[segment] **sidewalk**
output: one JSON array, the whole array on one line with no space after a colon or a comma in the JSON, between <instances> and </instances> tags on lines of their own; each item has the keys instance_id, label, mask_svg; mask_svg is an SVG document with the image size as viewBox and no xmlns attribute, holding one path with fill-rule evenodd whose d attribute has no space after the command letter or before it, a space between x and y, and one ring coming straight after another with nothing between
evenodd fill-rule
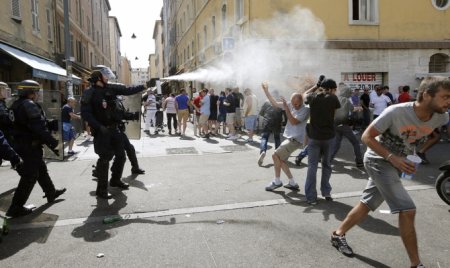
<instances>
[{"instance_id":1,"label":"sidewalk","mask_svg":"<svg viewBox=\"0 0 450 268\"><path fill-rule=\"evenodd\" d=\"M252 143L245 143L245 139L249 137L242 133L240 138L236 140L227 140L225 134L219 134L216 136L212 136L208 139L194 135L193 124L188 122L185 136L169 135L166 127L164 134L161 132L157 135L149 135L143 132L143 124L142 122L141 136L141 140L130 140L136 150L137 158L153 157L179 154L184 155L195 155L229 153L234 151L255 150L259 153L259 136L255 135L255 141ZM73 149L77 154L68 158L69 160L80 159L96 159L99 157L94 153L93 143L81 135L75 142Z\"/></svg>"}]
</instances>

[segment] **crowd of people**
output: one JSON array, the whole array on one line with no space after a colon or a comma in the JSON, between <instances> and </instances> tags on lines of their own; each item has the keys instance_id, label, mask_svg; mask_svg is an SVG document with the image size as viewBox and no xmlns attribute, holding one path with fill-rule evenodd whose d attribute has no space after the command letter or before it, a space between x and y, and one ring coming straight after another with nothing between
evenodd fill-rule
<instances>
[{"instance_id":1,"label":"crowd of people","mask_svg":"<svg viewBox=\"0 0 450 268\"><path fill-rule=\"evenodd\" d=\"M321 76L315 84L303 91L295 91L288 99L276 90L270 90L267 82L262 82L261 89L267 99L259 110L258 97L247 87L241 95L239 88L227 88L216 95L214 89L202 89L191 101L185 89L158 100L152 90L147 90L147 96L144 102L146 113L144 132L151 134L151 124L157 121L156 112L161 109L166 115L169 135L185 136L191 108L194 113L195 126L199 136L208 139L221 133L229 140L237 140L243 132L247 136L246 143L256 143L254 136L258 127L258 118L262 119L260 150L257 162L261 166L267 153L267 144L271 133L274 137L275 149L272 155L275 176L266 187L265 191L273 191L282 186L292 191L300 191L300 187L289 166L288 159L295 152L302 149L302 158L308 155L307 174L304 186L307 205L315 206L319 201L316 184L318 166L321 162L320 195L328 202L333 201L330 179L332 174L331 164L339 149L343 137L347 138L352 145L355 156L355 165L366 170L369 180L357 205L351 210L343 221L331 234L331 244L346 256L353 256L353 251L346 241L346 233L385 201L393 214L398 214L400 235L413 267L423 267L419 257L414 221L416 206L401 182L399 172L414 174L416 166L406 159L407 155L419 155L426 164L425 152L439 140L441 128L449 131L450 79L442 77L430 77L423 80L414 97L409 95L409 86L402 86L398 94L391 94L387 86L376 85L371 93L366 87L360 95L359 89L352 89L347 85ZM133 174L145 174L139 167L134 149L129 141L123 126L124 109L119 96L136 94L145 90L146 86L128 87L107 82L115 77L111 70L104 66L100 66L91 73L89 88L82 94L80 115L74 113L75 99L70 97L62 109L63 140L67 142L69 155L76 153L72 150L74 135L71 120L83 118L88 124L94 138L94 148L99 157L94 172L97 182L96 196L100 198L109 199L108 186L128 189L128 184L122 181L122 174L127 155L131 162ZM6 137L0 132L0 158L8 159L21 177L6 216L19 217L33 212L24 206L36 182L42 187L48 202L54 201L67 190L55 188L43 160L43 146L45 145L58 155L58 142L51 134L52 129L40 106L36 101L40 84L31 80L25 80L18 85L18 98L9 109L14 113L12 125L14 139L11 147ZM363 132L360 140L368 147L363 157L359 141L355 134L357 129ZM283 185L281 171L286 175L288 182ZM113 161L109 177L109 161ZM283 139L279 136L284 126Z\"/></svg>"}]
</instances>

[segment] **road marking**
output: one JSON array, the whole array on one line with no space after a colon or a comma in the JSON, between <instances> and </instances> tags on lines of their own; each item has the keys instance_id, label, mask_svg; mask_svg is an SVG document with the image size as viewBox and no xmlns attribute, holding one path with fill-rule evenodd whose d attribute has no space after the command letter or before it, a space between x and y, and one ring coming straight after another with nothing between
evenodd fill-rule
<instances>
[{"instance_id":1,"label":"road marking","mask_svg":"<svg viewBox=\"0 0 450 268\"><path fill-rule=\"evenodd\" d=\"M183 208L157 211L140 213L120 214L123 218L123 220L127 220L147 218L153 218L180 215L189 215L198 213L202 213L222 211L271 206L290 204L289 201L285 199L272 199L274 200L269 200L228 204L210 206L200 207ZM95 216L97 217L67 219L52 221L35 222L23 224L11 225L9 229L14 230L56 227L74 225L78 225L88 223L93 223L102 222L106 216ZM341 199L360 196L363 191L357 191L355 192L348 192L333 194L333 199ZM418 185L410 186L405 187L406 190L411 191L425 190L434 189L434 186ZM299 202L297 198L290 201Z\"/></svg>"}]
</instances>

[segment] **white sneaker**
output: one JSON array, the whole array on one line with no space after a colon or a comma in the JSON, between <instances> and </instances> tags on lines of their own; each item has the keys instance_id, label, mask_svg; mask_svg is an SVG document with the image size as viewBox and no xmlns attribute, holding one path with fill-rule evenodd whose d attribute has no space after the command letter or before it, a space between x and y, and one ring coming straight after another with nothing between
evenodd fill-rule
<instances>
[{"instance_id":1,"label":"white sneaker","mask_svg":"<svg viewBox=\"0 0 450 268\"><path fill-rule=\"evenodd\" d=\"M264 158L265 158L266 153L264 150L260 155L259 159L258 160L258 164L260 167L263 163Z\"/></svg>"},{"instance_id":2,"label":"white sneaker","mask_svg":"<svg viewBox=\"0 0 450 268\"><path fill-rule=\"evenodd\" d=\"M228 137L227 140L236 140L238 137L234 135L232 135Z\"/></svg>"}]
</instances>

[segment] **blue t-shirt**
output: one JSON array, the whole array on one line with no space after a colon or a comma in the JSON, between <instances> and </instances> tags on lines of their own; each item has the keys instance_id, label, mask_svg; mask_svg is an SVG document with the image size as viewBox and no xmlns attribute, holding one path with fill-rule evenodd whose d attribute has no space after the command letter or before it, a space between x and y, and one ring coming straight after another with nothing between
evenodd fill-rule
<instances>
[{"instance_id":1,"label":"blue t-shirt","mask_svg":"<svg viewBox=\"0 0 450 268\"><path fill-rule=\"evenodd\" d=\"M184 110L188 109L188 105L189 97L187 95L181 94L177 96L176 97L175 99L178 105L178 110Z\"/></svg>"},{"instance_id":2,"label":"blue t-shirt","mask_svg":"<svg viewBox=\"0 0 450 268\"><path fill-rule=\"evenodd\" d=\"M205 95L201 101L202 103L200 109L200 113L206 115L210 115L210 97L209 95Z\"/></svg>"},{"instance_id":3,"label":"blue t-shirt","mask_svg":"<svg viewBox=\"0 0 450 268\"><path fill-rule=\"evenodd\" d=\"M71 123L71 120L70 113L73 113L73 108L72 108L68 104L64 105L62 109L62 113L61 118L62 122L67 123Z\"/></svg>"},{"instance_id":4,"label":"blue t-shirt","mask_svg":"<svg viewBox=\"0 0 450 268\"><path fill-rule=\"evenodd\" d=\"M225 96L220 96L219 99L219 113L222 114L226 114L227 112L226 106L223 103L226 98Z\"/></svg>"}]
</instances>

